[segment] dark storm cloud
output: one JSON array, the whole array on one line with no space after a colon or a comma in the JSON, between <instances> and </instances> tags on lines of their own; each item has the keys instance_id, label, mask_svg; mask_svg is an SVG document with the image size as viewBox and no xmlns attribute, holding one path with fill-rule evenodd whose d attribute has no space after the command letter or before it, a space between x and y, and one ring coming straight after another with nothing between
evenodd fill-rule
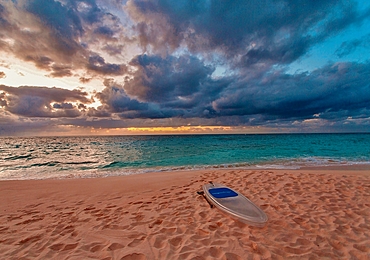
<instances>
[{"instance_id":1,"label":"dark storm cloud","mask_svg":"<svg viewBox=\"0 0 370 260\"><path fill-rule=\"evenodd\" d=\"M131 60L130 65L136 68L126 78L120 90L132 99L136 99L147 106L147 109L141 110L140 113L126 113L121 115L122 117L129 116L131 119L134 116L141 118L157 118L180 117L186 118L197 117L207 117L215 113L210 103L219 96L221 90L227 87L232 80L227 77L219 79L213 79L211 76L214 71L213 67L204 64L204 62L196 57L188 55L177 57L169 55L165 57L154 55L139 55Z\"/></svg>"},{"instance_id":2,"label":"dark storm cloud","mask_svg":"<svg viewBox=\"0 0 370 260\"><path fill-rule=\"evenodd\" d=\"M66 55L71 56L75 54L82 49L76 40L76 38L82 36L84 31L82 27L81 19L80 18L72 7L63 5L60 2L51 0L51 1L34 0L29 2L26 6L26 10L31 13L35 15L41 22L44 26L50 30L53 47L60 55Z\"/></svg>"},{"instance_id":3,"label":"dark storm cloud","mask_svg":"<svg viewBox=\"0 0 370 260\"><path fill-rule=\"evenodd\" d=\"M175 91L168 91L163 102L155 98L145 101L140 101L125 91L126 83L120 84L111 79L105 81L105 89L101 92L96 93L96 97L102 103L102 107L86 109L85 104L90 102L86 93L78 90L68 90L55 88L23 87L15 88L1 85L1 105L9 112L13 114L31 117L73 117L77 116L100 117L108 117L116 115L124 119L198 118L200 122L207 119L214 124L223 125L262 125L268 122L276 124L286 122L303 121L307 119L324 119L330 121L343 120L347 118L358 119L370 117L370 85L368 81L370 74L370 63L361 64L351 63L335 63L309 73L290 75L283 71L265 74L261 80L247 81L239 77L218 80L210 78L207 73L199 77L195 88L190 88L187 92ZM148 71L142 75L149 82L157 82L153 75L163 75L161 83L166 86L166 80L172 81L175 77L158 73L158 68L166 68L170 65L162 65L165 60L153 57L145 61L136 62L148 65L157 73L152 74ZM179 99L178 93L186 94L184 99ZM80 106L76 108L71 102L79 102ZM80 111L89 111L85 115ZM154 61L158 61L155 67ZM190 105L185 105L188 101Z\"/></svg>"},{"instance_id":4,"label":"dark storm cloud","mask_svg":"<svg viewBox=\"0 0 370 260\"><path fill-rule=\"evenodd\" d=\"M128 97L125 91L121 85L117 83L112 80L105 80L105 84L106 88L101 92L96 94L96 96L101 102L101 103L105 105L106 110L112 113L120 113L128 111L147 110L147 104L139 102L135 99Z\"/></svg>"},{"instance_id":5,"label":"dark storm cloud","mask_svg":"<svg viewBox=\"0 0 370 260\"><path fill-rule=\"evenodd\" d=\"M105 26L101 26L94 30L94 33L105 36L109 37L113 37L114 35L114 31L109 28L110 27Z\"/></svg>"},{"instance_id":6,"label":"dark storm cloud","mask_svg":"<svg viewBox=\"0 0 370 260\"><path fill-rule=\"evenodd\" d=\"M35 135L40 134L41 130L42 131L51 133L49 132L54 131L53 126L57 124L51 120L53 119L45 118L35 118L31 119L25 118L20 118L12 115L7 112L0 111L0 136L15 136L27 134L31 135Z\"/></svg>"},{"instance_id":7,"label":"dark storm cloud","mask_svg":"<svg viewBox=\"0 0 370 260\"><path fill-rule=\"evenodd\" d=\"M103 105L96 109L90 109L88 114L89 116L104 117L111 116L113 113L124 119L145 118L155 119L162 118L167 118L179 115L179 109L172 109L164 107L162 104L158 104L149 102L142 102L128 96L123 86L120 84L111 80L105 80L105 89L101 92L97 93L96 96L100 101ZM184 113L181 110L180 113Z\"/></svg>"},{"instance_id":8,"label":"dark storm cloud","mask_svg":"<svg viewBox=\"0 0 370 260\"><path fill-rule=\"evenodd\" d=\"M104 111L118 115L122 118L147 118L151 119L166 118L214 118L218 125L259 125L268 122L281 122L319 118L331 120L353 117L365 118L370 116L370 86L368 82L370 75L370 63L359 64L353 63L333 63L315 71L291 75L281 71L266 73L260 78L251 79L242 77L224 77L216 80L210 76L213 70L194 57L180 58L170 56L164 57L143 55L133 59L131 64L137 68L130 79L126 79L124 83L118 84L112 80L105 83L106 87L101 93L97 93L96 97L100 100L103 106L94 112ZM192 67L194 73L189 73Z\"/></svg>"},{"instance_id":9,"label":"dark storm cloud","mask_svg":"<svg viewBox=\"0 0 370 260\"><path fill-rule=\"evenodd\" d=\"M1 29L2 27L5 31L5 29L8 29L12 26L11 25L7 20L8 16L9 18L9 13L8 13L6 8L5 7L5 6L0 3L0 23ZM0 31L0 35L2 35L1 33ZM0 45L1 47L1 42Z\"/></svg>"},{"instance_id":10,"label":"dark storm cloud","mask_svg":"<svg viewBox=\"0 0 370 260\"><path fill-rule=\"evenodd\" d=\"M336 50L336 54L341 58L346 56L353 52L357 49L360 48L364 48L367 52L369 48L370 50L370 34L367 34L367 35L359 39L357 39L350 41L346 41L342 43L340 47Z\"/></svg>"},{"instance_id":11,"label":"dark storm cloud","mask_svg":"<svg viewBox=\"0 0 370 260\"><path fill-rule=\"evenodd\" d=\"M274 1L266 0L246 1L242 0L236 1L160 1L132 0L127 3L127 8L134 20L138 22L137 27L141 44L145 47L151 47L155 50L174 50L184 43L191 51L200 51L219 50L229 57L234 57L238 55L243 55L244 64L248 66L260 62L290 63L306 53L313 45L321 41L354 23L359 23L368 16L368 12L359 13L355 2L349 1L290 1L286 0Z\"/></svg>"},{"instance_id":12,"label":"dark storm cloud","mask_svg":"<svg viewBox=\"0 0 370 260\"><path fill-rule=\"evenodd\" d=\"M34 0L29 2L28 6L26 7L28 11L34 14L38 17L49 27L53 29L55 34L63 39L70 40L63 43L67 44L71 40L78 36L81 36L83 32L82 24L80 18L72 8L68 7L57 1L49 0L51 1Z\"/></svg>"},{"instance_id":13,"label":"dark storm cloud","mask_svg":"<svg viewBox=\"0 0 370 260\"><path fill-rule=\"evenodd\" d=\"M349 63L335 63L309 73L290 75L283 72L277 72L273 74L266 74L260 81L236 82L238 88L232 89L225 89L219 99L213 102L213 107L220 116L243 115L262 115L267 119L292 119L302 120L315 117L315 115L329 119L331 114L336 116L333 118L353 116L357 115L367 117L370 115L370 84L367 79L370 75L370 63L363 64Z\"/></svg>"},{"instance_id":14,"label":"dark storm cloud","mask_svg":"<svg viewBox=\"0 0 370 260\"><path fill-rule=\"evenodd\" d=\"M125 89L129 95L137 97L140 100L151 102L164 102L189 98L199 91L202 86L203 82L207 81L214 70L212 67L207 66L196 57L185 55L178 58L173 56L167 56L165 59L159 56L139 55L131 60L130 65L135 67L137 69L132 75L131 79L126 80L125 85Z\"/></svg>"},{"instance_id":15,"label":"dark storm cloud","mask_svg":"<svg viewBox=\"0 0 370 260\"><path fill-rule=\"evenodd\" d=\"M5 16L5 12L6 10L4 6L0 4L0 24L3 28L7 23L7 22L3 17Z\"/></svg>"},{"instance_id":16,"label":"dark storm cloud","mask_svg":"<svg viewBox=\"0 0 370 260\"><path fill-rule=\"evenodd\" d=\"M72 109L74 108L72 104L70 103L54 103L53 106L53 108L58 109Z\"/></svg>"},{"instance_id":17,"label":"dark storm cloud","mask_svg":"<svg viewBox=\"0 0 370 260\"><path fill-rule=\"evenodd\" d=\"M30 86L12 87L0 85L0 90L4 93L0 97L0 101L4 109L12 114L29 117L75 117L81 114L79 110L67 101L73 102L90 103L92 102L87 98L87 93L79 90L69 90L58 88L34 87Z\"/></svg>"},{"instance_id":18,"label":"dark storm cloud","mask_svg":"<svg viewBox=\"0 0 370 260\"><path fill-rule=\"evenodd\" d=\"M106 63L104 59L98 55L94 55L94 56L89 57L89 63L87 67L91 70L104 75L123 75L126 70L126 66L124 65L120 65L116 64Z\"/></svg>"}]
</instances>

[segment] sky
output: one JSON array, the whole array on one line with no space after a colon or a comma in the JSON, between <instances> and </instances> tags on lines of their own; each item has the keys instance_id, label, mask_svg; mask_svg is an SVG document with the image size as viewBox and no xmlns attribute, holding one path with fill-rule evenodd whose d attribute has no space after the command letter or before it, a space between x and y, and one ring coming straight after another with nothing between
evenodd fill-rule
<instances>
[{"instance_id":1,"label":"sky","mask_svg":"<svg viewBox=\"0 0 370 260\"><path fill-rule=\"evenodd\" d=\"M165 134L244 133L370 132L370 2L366 0L238 0L234 1L214 0L83 0L0 0L0 136Z\"/></svg>"}]
</instances>

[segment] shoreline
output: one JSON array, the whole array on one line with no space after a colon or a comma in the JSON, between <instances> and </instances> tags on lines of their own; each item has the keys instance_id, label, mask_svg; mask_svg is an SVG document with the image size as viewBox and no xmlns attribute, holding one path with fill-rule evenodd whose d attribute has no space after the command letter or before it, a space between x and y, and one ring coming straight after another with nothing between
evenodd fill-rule
<instances>
[{"instance_id":1,"label":"shoreline","mask_svg":"<svg viewBox=\"0 0 370 260\"><path fill-rule=\"evenodd\" d=\"M136 175L159 174L161 173L166 174L171 174L179 172L183 173L205 171L241 171L249 171L254 170L260 171L264 170L281 171L304 171L308 170L323 171L329 171L333 170L338 171L370 171L370 163L362 163L358 164L354 164L316 165L311 165L301 166L303 165L281 167L251 166L246 167L242 166L233 166L205 167L194 167L196 168L185 167L171 168L163 170L154 168L138 169L119 169L121 173L113 172L100 172L98 173L93 170L89 174L87 170L85 174L77 173L70 173L66 175L57 176L51 177L37 178L21 179L0 179L0 183L6 181L4 182L13 181L35 181L54 180L77 179L95 179L106 178L123 177Z\"/></svg>"},{"instance_id":2,"label":"shoreline","mask_svg":"<svg viewBox=\"0 0 370 260\"><path fill-rule=\"evenodd\" d=\"M191 171L159 172L99 178L25 180L0 181L0 254L9 259L27 258L48 259L57 257L61 259L191 259L195 257L202 259L244 259L263 258L292 259L349 258L366 259L370 258L370 167L341 167L310 167L293 170L283 169L211 169ZM205 200L195 193L208 181L221 182L241 192L263 210L269 217L268 223L262 228L249 226L224 215L215 208L211 209Z\"/></svg>"}]
</instances>

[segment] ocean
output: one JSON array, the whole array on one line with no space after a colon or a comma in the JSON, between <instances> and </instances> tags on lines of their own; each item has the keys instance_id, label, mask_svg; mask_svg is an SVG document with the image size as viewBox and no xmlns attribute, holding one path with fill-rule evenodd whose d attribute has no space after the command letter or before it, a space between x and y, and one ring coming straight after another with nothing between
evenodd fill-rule
<instances>
[{"instance_id":1,"label":"ocean","mask_svg":"<svg viewBox=\"0 0 370 260\"><path fill-rule=\"evenodd\" d=\"M22 137L0 138L0 180L18 180L60 178L84 178L114 176L163 171L179 171L197 169L237 168L249 169L262 168L285 169L296 169L307 166L370 165L370 134L259 134L249 135L186 135L152 136L122 136L68 137Z\"/></svg>"}]
</instances>

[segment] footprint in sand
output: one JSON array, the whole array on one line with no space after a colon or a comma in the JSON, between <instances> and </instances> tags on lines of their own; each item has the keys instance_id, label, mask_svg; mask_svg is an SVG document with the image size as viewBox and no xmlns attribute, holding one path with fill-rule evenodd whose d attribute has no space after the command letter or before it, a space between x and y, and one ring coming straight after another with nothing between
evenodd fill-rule
<instances>
[{"instance_id":1,"label":"footprint in sand","mask_svg":"<svg viewBox=\"0 0 370 260\"><path fill-rule=\"evenodd\" d=\"M182 243L182 237L180 236L172 238L167 242L171 243L169 244L176 248L179 248Z\"/></svg>"},{"instance_id":2,"label":"footprint in sand","mask_svg":"<svg viewBox=\"0 0 370 260\"><path fill-rule=\"evenodd\" d=\"M220 259L223 254L224 254L222 250L223 249L221 249L217 247L211 247L209 251L211 257L215 258L216 259Z\"/></svg>"},{"instance_id":3,"label":"footprint in sand","mask_svg":"<svg viewBox=\"0 0 370 260\"><path fill-rule=\"evenodd\" d=\"M62 249L65 245L63 244L55 244L49 247L49 248L54 251L61 251Z\"/></svg>"},{"instance_id":4,"label":"footprint in sand","mask_svg":"<svg viewBox=\"0 0 370 260\"><path fill-rule=\"evenodd\" d=\"M102 251L104 247L105 246L99 245L97 245L93 247L89 250L94 253L100 251Z\"/></svg>"},{"instance_id":5,"label":"footprint in sand","mask_svg":"<svg viewBox=\"0 0 370 260\"><path fill-rule=\"evenodd\" d=\"M101 250L103 247L100 243L96 242L95 243L87 244L81 247L82 250L93 252L93 253Z\"/></svg>"},{"instance_id":6,"label":"footprint in sand","mask_svg":"<svg viewBox=\"0 0 370 260\"><path fill-rule=\"evenodd\" d=\"M139 253L140 254L136 253L132 253L134 254L130 254L125 256L120 259L123 260L145 260L148 258L144 255Z\"/></svg>"},{"instance_id":7,"label":"footprint in sand","mask_svg":"<svg viewBox=\"0 0 370 260\"><path fill-rule=\"evenodd\" d=\"M242 260L245 258L240 257L240 256L233 253L225 253L225 258L228 260Z\"/></svg>"},{"instance_id":8,"label":"footprint in sand","mask_svg":"<svg viewBox=\"0 0 370 260\"><path fill-rule=\"evenodd\" d=\"M149 223L149 228L153 228L154 226L162 224L163 220L161 219L157 219L157 220L150 224Z\"/></svg>"},{"instance_id":9,"label":"footprint in sand","mask_svg":"<svg viewBox=\"0 0 370 260\"><path fill-rule=\"evenodd\" d=\"M49 247L51 249L54 251L66 251L75 249L78 245L78 243L71 244L67 244L59 243L57 244L55 244Z\"/></svg>"},{"instance_id":10,"label":"footprint in sand","mask_svg":"<svg viewBox=\"0 0 370 260\"><path fill-rule=\"evenodd\" d=\"M124 245L117 243L112 243L108 248L108 250L112 251L124 248Z\"/></svg>"},{"instance_id":11,"label":"footprint in sand","mask_svg":"<svg viewBox=\"0 0 370 260\"><path fill-rule=\"evenodd\" d=\"M42 234L38 234L36 235L30 236L18 242L18 245L26 245L36 242L40 241L43 235Z\"/></svg>"},{"instance_id":12,"label":"footprint in sand","mask_svg":"<svg viewBox=\"0 0 370 260\"><path fill-rule=\"evenodd\" d=\"M135 239L127 245L130 247L135 247L142 243L144 239L144 237L143 237L139 239Z\"/></svg>"},{"instance_id":13,"label":"footprint in sand","mask_svg":"<svg viewBox=\"0 0 370 260\"><path fill-rule=\"evenodd\" d=\"M207 231L202 229L198 229L200 230L197 230L196 234L202 237L208 237L210 233L210 232Z\"/></svg>"},{"instance_id":14,"label":"footprint in sand","mask_svg":"<svg viewBox=\"0 0 370 260\"><path fill-rule=\"evenodd\" d=\"M73 243L75 244L66 244L64 248L63 247L63 251L71 250L75 249L78 245L78 243Z\"/></svg>"},{"instance_id":15,"label":"footprint in sand","mask_svg":"<svg viewBox=\"0 0 370 260\"><path fill-rule=\"evenodd\" d=\"M159 249L161 249L165 247L166 245L167 238L164 236L157 236L155 239L153 244L154 248Z\"/></svg>"}]
</instances>

